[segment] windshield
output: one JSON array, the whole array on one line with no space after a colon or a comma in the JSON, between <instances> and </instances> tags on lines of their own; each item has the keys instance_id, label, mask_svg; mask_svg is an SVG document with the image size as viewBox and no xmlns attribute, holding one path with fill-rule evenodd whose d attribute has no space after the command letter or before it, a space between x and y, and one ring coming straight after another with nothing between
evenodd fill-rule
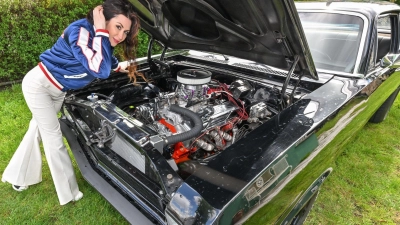
<instances>
[{"instance_id":1,"label":"windshield","mask_svg":"<svg viewBox=\"0 0 400 225\"><path fill-rule=\"evenodd\" d=\"M360 17L349 15L329 13L309 12L300 12L299 14L300 18L315 65L319 69L337 71L348 73L353 73L355 68L357 55L359 49L363 28L363 21Z\"/></svg>"}]
</instances>

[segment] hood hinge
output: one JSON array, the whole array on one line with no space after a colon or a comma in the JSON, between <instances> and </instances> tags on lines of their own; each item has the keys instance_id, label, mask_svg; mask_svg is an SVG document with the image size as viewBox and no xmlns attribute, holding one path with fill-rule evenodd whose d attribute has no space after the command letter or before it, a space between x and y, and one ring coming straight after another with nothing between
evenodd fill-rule
<instances>
[{"instance_id":1,"label":"hood hinge","mask_svg":"<svg viewBox=\"0 0 400 225\"><path fill-rule=\"evenodd\" d=\"M293 63L288 73L285 81L281 91L281 108L284 109L288 106L287 102L285 101L286 95L286 90L289 83L291 77L298 63L300 57L297 55L295 55Z\"/></svg>"}]
</instances>

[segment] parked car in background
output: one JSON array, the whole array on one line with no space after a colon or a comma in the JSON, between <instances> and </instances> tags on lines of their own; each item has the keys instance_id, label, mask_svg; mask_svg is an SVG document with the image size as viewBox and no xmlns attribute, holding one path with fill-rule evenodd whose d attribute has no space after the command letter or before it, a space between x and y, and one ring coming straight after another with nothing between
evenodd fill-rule
<instances>
[{"instance_id":1,"label":"parked car in background","mask_svg":"<svg viewBox=\"0 0 400 225\"><path fill-rule=\"evenodd\" d=\"M151 37L148 56L137 60L139 71L152 82L139 81L132 85L125 73L112 73L107 80L93 82L84 89L68 92L62 111L61 126L83 176L95 188L132 224L240 224L244 223L263 224L303 224L324 182L334 168L334 162L344 144L369 121L378 123L384 120L399 91L400 77L396 70L399 66L399 6L388 2L366 3L333 2L295 3L291 1L236 1L214 0L196 1L178 0L156 1L132 0L141 19L141 26ZM152 49L156 42L162 45L164 50L160 55L152 55Z\"/></svg>"}]
</instances>

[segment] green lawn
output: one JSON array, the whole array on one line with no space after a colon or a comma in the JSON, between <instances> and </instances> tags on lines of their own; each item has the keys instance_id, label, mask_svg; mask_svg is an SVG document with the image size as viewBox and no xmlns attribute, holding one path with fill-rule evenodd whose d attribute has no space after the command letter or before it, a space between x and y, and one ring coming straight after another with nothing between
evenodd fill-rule
<instances>
[{"instance_id":1,"label":"green lawn","mask_svg":"<svg viewBox=\"0 0 400 225\"><path fill-rule=\"evenodd\" d=\"M325 183L309 218L306 224L400 224L400 177L400 138L400 100L398 97L387 119L382 124L368 124L357 136L352 143L346 146L343 154L336 162L336 168ZM62 206L59 205L52 180L44 156L43 182L37 185L31 186L27 191L20 193L14 191L9 184L0 183L0 224L128 224L93 188L86 183L76 168L77 177L80 188L84 195L82 200ZM26 130L31 116L23 99L20 85L16 85L11 88L0 91L0 175L15 151Z\"/></svg>"},{"instance_id":2,"label":"green lawn","mask_svg":"<svg viewBox=\"0 0 400 225\"><path fill-rule=\"evenodd\" d=\"M367 124L361 132L355 137L354 141L346 146L341 156L336 160L335 167L333 172L324 184L316 203L306 224L400 224L400 128L400 97L398 97L385 121L379 124Z\"/></svg>"}]
</instances>

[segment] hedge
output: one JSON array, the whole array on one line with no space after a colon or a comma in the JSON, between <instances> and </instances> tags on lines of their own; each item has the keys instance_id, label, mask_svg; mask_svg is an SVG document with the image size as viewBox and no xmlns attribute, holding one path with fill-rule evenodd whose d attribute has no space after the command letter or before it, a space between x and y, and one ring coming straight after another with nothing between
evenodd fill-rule
<instances>
[{"instance_id":1,"label":"hedge","mask_svg":"<svg viewBox=\"0 0 400 225\"><path fill-rule=\"evenodd\" d=\"M104 0L7 0L0 0L0 82L13 81L22 79L24 75L38 63L40 54L53 45L66 27L75 20L85 17L87 13L97 5L101 4ZM147 42L148 38L146 34L142 32L139 35L139 47L137 53L138 56L144 56L147 51ZM121 50L117 46L115 54L121 61L123 59Z\"/></svg>"}]
</instances>

